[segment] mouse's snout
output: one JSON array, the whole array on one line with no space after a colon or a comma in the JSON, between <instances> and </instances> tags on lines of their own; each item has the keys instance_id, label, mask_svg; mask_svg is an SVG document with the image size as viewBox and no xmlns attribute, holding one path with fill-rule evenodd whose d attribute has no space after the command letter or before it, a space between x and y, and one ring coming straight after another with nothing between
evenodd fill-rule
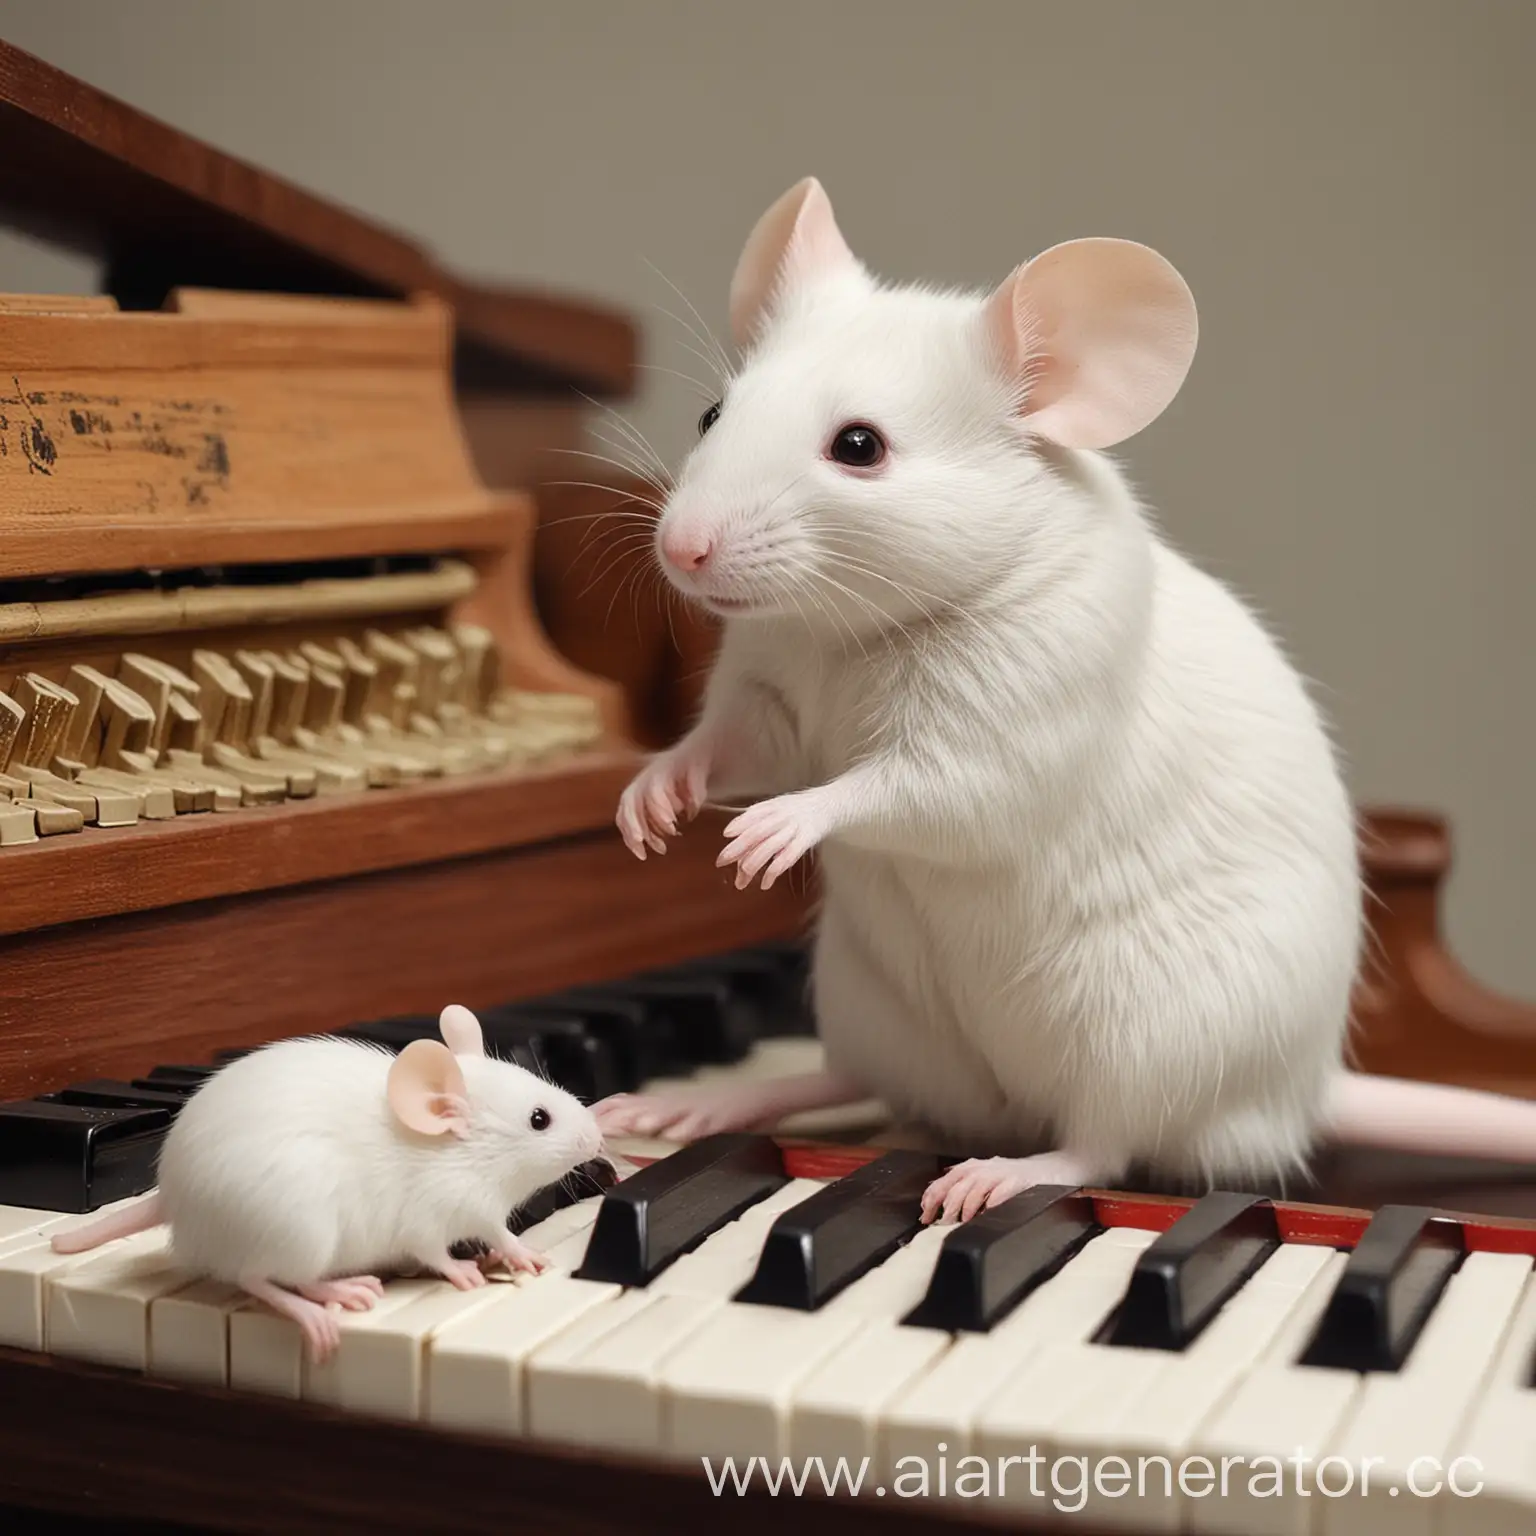
<instances>
[{"instance_id":1,"label":"mouse's snout","mask_svg":"<svg viewBox=\"0 0 1536 1536\"><path fill-rule=\"evenodd\" d=\"M690 575L698 574L706 568L714 552L714 540L700 528L683 525L674 525L660 529L658 544L662 559L677 572Z\"/></svg>"}]
</instances>

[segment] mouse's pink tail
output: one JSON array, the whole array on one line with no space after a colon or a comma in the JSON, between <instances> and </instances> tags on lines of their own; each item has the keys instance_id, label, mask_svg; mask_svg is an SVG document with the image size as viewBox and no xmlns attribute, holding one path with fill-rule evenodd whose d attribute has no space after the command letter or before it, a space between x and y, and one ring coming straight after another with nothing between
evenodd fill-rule
<instances>
[{"instance_id":1,"label":"mouse's pink tail","mask_svg":"<svg viewBox=\"0 0 1536 1536\"><path fill-rule=\"evenodd\" d=\"M138 1203L105 1214L95 1221L54 1236L52 1242L53 1250L64 1255L88 1251L116 1239L136 1234L161 1224L165 1219L161 1200L157 1190Z\"/></svg>"},{"instance_id":2,"label":"mouse's pink tail","mask_svg":"<svg viewBox=\"0 0 1536 1536\"><path fill-rule=\"evenodd\" d=\"M1536 1101L1441 1084L1346 1073L1338 1079L1329 1098L1329 1135L1347 1144L1431 1155L1477 1158L1536 1165Z\"/></svg>"}]
</instances>

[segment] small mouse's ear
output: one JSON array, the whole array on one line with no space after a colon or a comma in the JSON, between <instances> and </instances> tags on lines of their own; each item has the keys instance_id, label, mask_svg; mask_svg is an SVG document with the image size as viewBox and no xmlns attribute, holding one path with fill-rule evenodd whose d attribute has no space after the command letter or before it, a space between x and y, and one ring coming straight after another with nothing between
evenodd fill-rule
<instances>
[{"instance_id":1,"label":"small mouse's ear","mask_svg":"<svg viewBox=\"0 0 1536 1536\"><path fill-rule=\"evenodd\" d=\"M390 1069L387 1082L388 1103L397 1120L408 1129L424 1135L437 1136L449 1133L462 1137L468 1133L468 1109L464 1076L454 1055L444 1044L428 1039L418 1039L409 1043L399 1054Z\"/></svg>"},{"instance_id":2,"label":"small mouse's ear","mask_svg":"<svg viewBox=\"0 0 1536 1536\"><path fill-rule=\"evenodd\" d=\"M730 287L729 308L731 329L738 346L746 347L758 334L762 322L777 293L813 277L859 266L838 228L830 200L817 179L804 179L784 194L762 215L750 234L739 259Z\"/></svg>"},{"instance_id":3,"label":"small mouse's ear","mask_svg":"<svg viewBox=\"0 0 1536 1536\"><path fill-rule=\"evenodd\" d=\"M1053 247L1018 269L993 293L987 304L986 323L1005 360L1024 388L1022 415L1031 429L1046 439L1070 448L1107 448L1134 435L1155 420L1175 397L1193 361L1198 330L1194 298L1178 271L1159 254L1137 243L1110 239L1082 239Z\"/></svg>"},{"instance_id":4,"label":"small mouse's ear","mask_svg":"<svg viewBox=\"0 0 1536 1536\"><path fill-rule=\"evenodd\" d=\"M472 1011L461 1005L453 1004L446 1007L440 1015L439 1024L441 1035L448 1048L457 1056L481 1056L485 1054L482 1028L478 1019Z\"/></svg>"}]
</instances>

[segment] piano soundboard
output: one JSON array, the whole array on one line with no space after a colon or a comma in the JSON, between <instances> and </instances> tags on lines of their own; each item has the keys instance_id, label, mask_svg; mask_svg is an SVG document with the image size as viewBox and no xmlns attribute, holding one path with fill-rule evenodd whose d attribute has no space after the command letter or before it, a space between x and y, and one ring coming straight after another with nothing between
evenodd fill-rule
<instances>
[{"instance_id":1,"label":"piano soundboard","mask_svg":"<svg viewBox=\"0 0 1536 1536\"><path fill-rule=\"evenodd\" d=\"M84 1081L0 1109L0 1344L38 1356L136 1374L164 1389L262 1401L275 1411L406 1425L420 1446L497 1444L597 1468L626 1463L700 1480L702 1458L842 1465L862 1482L855 1504L1032 1526L1063 1518L1079 1458L1112 1474L1088 1486L1069 1528L1225 1532L1525 1532L1536 1511L1536 1225L1393 1205L1368 1214L1218 1190L1194 1200L1057 1187L1031 1191L961 1227L922 1227L918 1197L945 1162L936 1153L730 1134L687 1145L621 1143L639 1171L616 1183L594 1166L515 1214L514 1223L555 1267L462 1293L438 1278L393 1277L372 1312L343 1315L341 1348L321 1367L304 1361L297 1328L232 1288L176 1272L157 1230L76 1257L54 1254L50 1239L74 1219L151 1187L156 1149L182 1103L221 1063L161 1065L134 1082ZM765 945L615 982L481 1010L488 1046L589 1098L678 1077L790 1070L817 1051L805 1018L801 950ZM359 1023L343 1032L393 1048L436 1031L435 1018L410 1016Z\"/></svg>"}]
</instances>

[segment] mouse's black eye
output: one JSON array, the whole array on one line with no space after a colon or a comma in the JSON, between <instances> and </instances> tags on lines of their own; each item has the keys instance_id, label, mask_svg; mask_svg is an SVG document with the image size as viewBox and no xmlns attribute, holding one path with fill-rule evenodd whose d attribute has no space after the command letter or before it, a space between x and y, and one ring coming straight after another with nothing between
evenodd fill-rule
<instances>
[{"instance_id":1,"label":"mouse's black eye","mask_svg":"<svg viewBox=\"0 0 1536 1536\"><path fill-rule=\"evenodd\" d=\"M841 428L832 441L829 452L833 460L846 466L865 469L875 467L885 458L887 449L885 441L873 427L862 423L852 423Z\"/></svg>"},{"instance_id":2,"label":"mouse's black eye","mask_svg":"<svg viewBox=\"0 0 1536 1536\"><path fill-rule=\"evenodd\" d=\"M551 1125L551 1116L546 1109L540 1107L534 1109L530 1116L529 1123L532 1130L539 1132L546 1130Z\"/></svg>"},{"instance_id":3,"label":"mouse's black eye","mask_svg":"<svg viewBox=\"0 0 1536 1536\"><path fill-rule=\"evenodd\" d=\"M701 437L708 432L718 419L721 409L721 402L716 402L708 407L701 415L698 421L698 430Z\"/></svg>"}]
</instances>

